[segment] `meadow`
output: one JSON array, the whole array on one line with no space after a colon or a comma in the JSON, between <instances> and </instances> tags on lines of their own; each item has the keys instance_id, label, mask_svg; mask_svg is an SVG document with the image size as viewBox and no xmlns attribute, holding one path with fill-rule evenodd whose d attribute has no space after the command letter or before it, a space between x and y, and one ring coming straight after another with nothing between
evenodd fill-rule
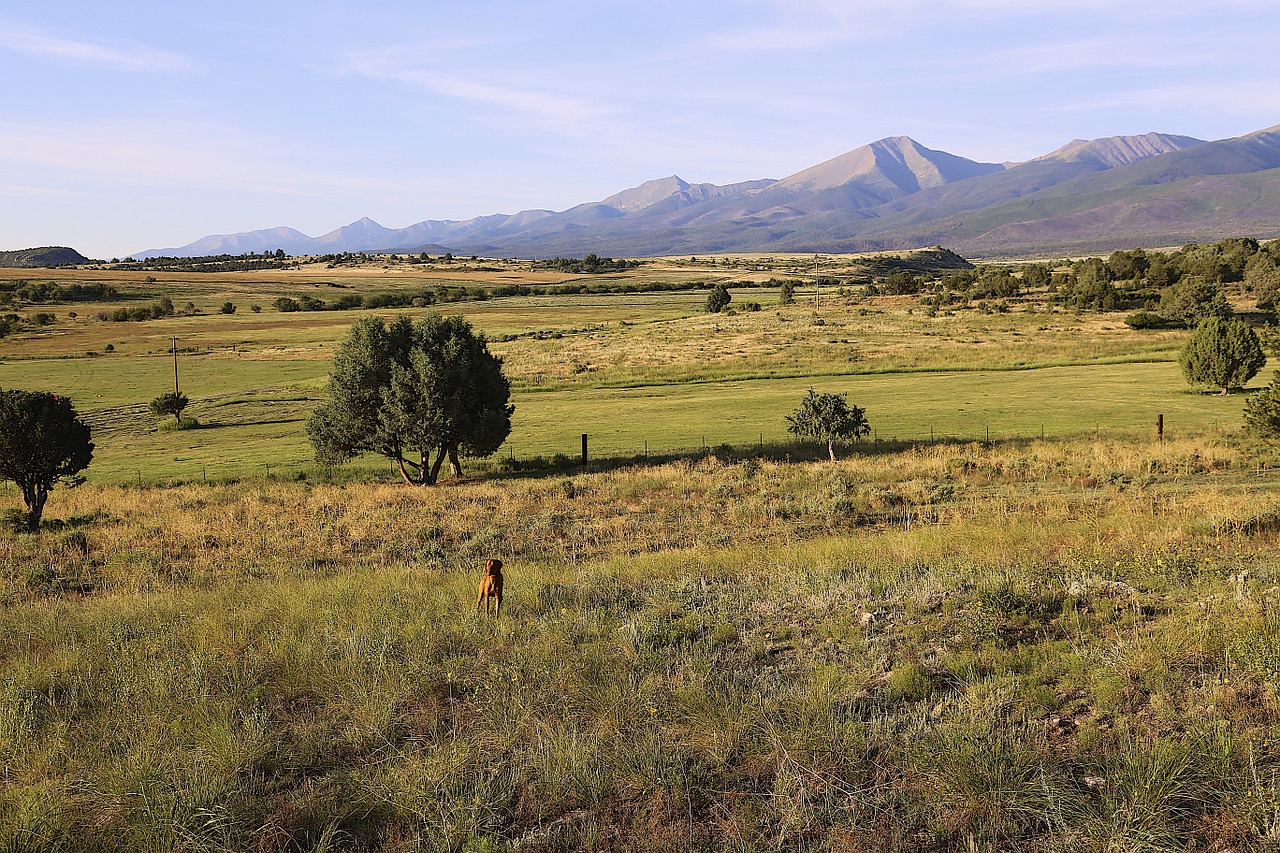
<instances>
[{"instance_id":1,"label":"meadow","mask_svg":"<svg viewBox=\"0 0 1280 853\"><path fill-rule=\"evenodd\" d=\"M623 273L589 276L483 264L485 272L383 264L230 274L156 273L154 282L122 280L118 271L52 270L48 279L61 284L111 281L123 296L142 303L165 295L202 313L142 322L102 322L95 317L113 303L54 307L58 322L41 330L0 339L0 387L37 388L69 395L95 429L97 449L88 477L95 482L206 480L268 473L316 476L303 429L306 414L323 398L329 356L361 311L278 312L272 299L373 288L391 292L434 286L609 284L730 281L736 302L730 314L702 314L705 290L508 297L381 313L459 312L490 337L512 383L517 414L505 456L526 459L580 454L580 434L588 433L592 455L619 458L687 451L724 444L758 448L787 441L784 419L807 389L850 394L851 401L867 409L876 439L1013 438L1107 430L1148 433L1160 413L1172 429L1197 430L1238 421L1241 399L1210 400L1186 387L1174 364L1185 331L1132 331L1117 314L1080 314L1028 300L1000 314L974 307L928 316L916 297L861 298L854 289L831 287L818 314L807 299L779 307L776 288L760 284L804 270L810 259L748 257L734 260L660 261ZM177 338L179 382L204 429L160 433L146 402L173 387L172 339ZM856 259L829 259L832 274L856 270ZM361 470L375 475L382 464L367 459ZM237 305L235 315L217 313L225 300Z\"/></svg>"},{"instance_id":2,"label":"meadow","mask_svg":"<svg viewBox=\"0 0 1280 853\"><path fill-rule=\"evenodd\" d=\"M432 489L397 485L378 459L331 471L310 464L300 425L322 394L328 355L357 312L213 313L220 302L314 286L306 269L270 283L175 277L206 314L137 323L59 320L50 331L0 338L0 387L66 388L94 424L98 451L85 486L55 489L39 534L0 531L0 850L374 851L747 850L1025 851L1268 850L1279 844L1280 512L1275 453L1240 433L1240 399L1189 390L1173 362L1186 331L1133 332L1114 314L1064 312L1041 299L1010 300L1004 313L969 307L927 316L915 299L832 292L816 318L811 304L778 307L773 289L738 287L733 315L701 315L702 292L517 297L456 304L506 358L517 408L511 448ZM811 385L865 407L876 434L832 463L784 436L783 418ZM168 337L206 342L179 362L201 429L158 433L144 403L172 385ZM803 258L655 263L644 275L765 281ZM506 561L507 595L501 620L474 615L479 564L494 554ZM597 454L585 469L570 461L583 431ZM1155 414L1166 415L1165 441L1154 439Z\"/></svg>"}]
</instances>

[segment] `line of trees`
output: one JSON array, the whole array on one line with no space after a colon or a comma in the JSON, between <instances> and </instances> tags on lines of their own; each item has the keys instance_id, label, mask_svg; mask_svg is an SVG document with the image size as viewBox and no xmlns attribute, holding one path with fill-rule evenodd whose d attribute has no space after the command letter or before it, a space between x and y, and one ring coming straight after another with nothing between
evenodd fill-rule
<instances>
[{"instance_id":1,"label":"line of trees","mask_svg":"<svg viewBox=\"0 0 1280 853\"><path fill-rule=\"evenodd\" d=\"M116 288L108 284L99 282L86 282L63 285L50 281L15 280L6 282L0 281L0 304L15 304L24 303L41 304L63 302L107 301L118 298L119 294Z\"/></svg>"},{"instance_id":2,"label":"line of trees","mask_svg":"<svg viewBox=\"0 0 1280 853\"><path fill-rule=\"evenodd\" d=\"M141 260L128 259L113 262L116 268L178 272L237 272L282 269L295 267L299 264L279 248L272 252L251 252L238 255L225 254L191 257L158 256Z\"/></svg>"},{"instance_id":3,"label":"line of trees","mask_svg":"<svg viewBox=\"0 0 1280 853\"><path fill-rule=\"evenodd\" d=\"M556 270L561 272L595 274L614 272L621 272L644 265L644 261L629 259L616 259L605 257L599 257L593 253L587 255L580 259L558 257L534 262L533 268Z\"/></svg>"}]
</instances>

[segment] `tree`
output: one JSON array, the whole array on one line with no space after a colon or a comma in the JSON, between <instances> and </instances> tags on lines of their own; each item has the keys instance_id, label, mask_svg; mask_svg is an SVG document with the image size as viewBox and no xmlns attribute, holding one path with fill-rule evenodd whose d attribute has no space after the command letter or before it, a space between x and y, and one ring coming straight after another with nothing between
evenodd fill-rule
<instances>
[{"instance_id":1,"label":"tree","mask_svg":"<svg viewBox=\"0 0 1280 853\"><path fill-rule=\"evenodd\" d=\"M59 480L75 484L81 481L76 475L90 464L93 448L90 429L79 417L68 398L50 393L0 389L0 480L12 480L20 488L27 511L27 528L38 530L49 492Z\"/></svg>"},{"instance_id":2,"label":"tree","mask_svg":"<svg viewBox=\"0 0 1280 853\"><path fill-rule=\"evenodd\" d=\"M1201 322L1189 339L1180 356L1180 362L1184 375L1190 383L1210 385L1221 388L1225 396L1231 387L1241 387L1258 372L1265 363L1266 358L1256 333L1242 320L1211 317Z\"/></svg>"},{"instance_id":3,"label":"tree","mask_svg":"<svg viewBox=\"0 0 1280 853\"><path fill-rule=\"evenodd\" d=\"M1280 296L1280 269L1273 258L1268 253L1258 253L1251 258L1245 270L1244 281L1246 286L1253 294L1258 308L1266 310L1274 308Z\"/></svg>"},{"instance_id":4,"label":"tree","mask_svg":"<svg viewBox=\"0 0 1280 853\"><path fill-rule=\"evenodd\" d=\"M719 313L727 307L731 300L731 295L726 287L723 283L717 283L712 289L707 298L704 309L705 313Z\"/></svg>"},{"instance_id":5,"label":"tree","mask_svg":"<svg viewBox=\"0 0 1280 853\"><path fill-rule=\"evenodd\" d=\"M319 462L342 462L364 452L380 453L396 462L406 482L417 485L434 484L446 457L454 477L462 474L459 456L482 457L493 454L510 433L509 383L501 371L502 359L490 353L483 333L475 333L465 319L429 314L415 323L401 315L388 326L379 317L357 320L335 355L329 381L329 399L314 412L306 426Z\"/></svg>"},{"instance_id":6,"label":"tree","mask_svg":"<svg viewBox=\"0 0 1280 853\"><path fill-rule=\"evenodd\" d=\"M236 308L235 304L229 301L225 301L220 308L220 313L225 314L233 314L236 312Z\"/></svg>"},{"instance_id":7,"label":"tree","mask_svg":"<svg viewBox=\"0 0 1280 853\"><path fill-rule=\"evenodd\" d=\"M187 407L189 400L183 392L177 391L163 394L153 399L149 405L152 412L159 417L173 415L179 424L181 424L181 413Z\"/></svg>"},{"instance_id":8,"label":"tree","mask_svg":"<svg viewBox=\"0 0 1280 853\"><path fill-rule=\"evenodd\" d=\"M1194 328L1203 320L1210 317L1226 318L1231 316L1232 310L1217 285L1209 282L1200 276L1189 276L1181 279L1177 284L1164 290L1161 294L1159 309L1161 315Z\"/></svg>"},{"instance_id":9,"label":"tree","mask_svg":"<svg viewBox=\"0 0 1280 853\"><path fill-rule=\"evenodd\" d=\"M778 304L786 306L794 304L795 300L794 296L795 288L795 282L790 280L785 280L780 284Z\"/></svg>"},{"instance_id":10,"label":"tree","mask_svg":"<svg viewBox=\"0 0 1280 853\"><path fill-rule=\"evenodd\" d=\"M1280 371L1276 371L1270 384L1264 390L1253 395L1244 404L1244 423L1247 431L1261 439L1273 444L1280 444Z\"/></svg>"},{"instance_id":11,"label":"tree","mask_svg":"<svg viewBox=\"0 0 1280 853\"><path fill-rule=\"evenodd\" d=\"M865 410L847 403L845 394L818 394L810 388L800 407L791 415L787 417L788 431L800 437L806 437L826 442L831 461L835 461L834 445L836 441L856 440L869 434L870 427L865 417Z\"/></svg>"}]
</instances>

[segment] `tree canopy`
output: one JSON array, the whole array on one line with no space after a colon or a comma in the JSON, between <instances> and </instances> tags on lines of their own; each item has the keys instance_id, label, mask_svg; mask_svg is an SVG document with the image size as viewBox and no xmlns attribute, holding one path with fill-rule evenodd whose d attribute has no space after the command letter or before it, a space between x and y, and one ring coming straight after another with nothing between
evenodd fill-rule
<instances>
[{"instance_id":1,"label":"tree canopy","mask_svg":"<svg viewBox=\"0 0 1280 853\"><path fill-rule=\"evenodd\" d=\"M181 413L187 406L189 401L186 395L180 391L163 393L149 402L149 409L158 417L174 416L178 423L181 423Z\"/></svg>"},{"instance_id":2,"label":"tree canopy","mask_svg":"<svg viewBox=\"0 0 1280 853\"><path fill-rule=\"evenodd\" d=\"M850 441L866 436L871 431L865 416L865 409L848 405L845 394L818 393L809 389L799 408L791 415L787 416L788 431L798 436L826 442L831 461L835 461L834 445L835 441Z\"/></svg>"},{"instance_id":3,"label":"tree canopy","mask_svg":"<svg viewBox=\"0 0 1280 853\"><path fill-rule=\"evenodd\" d=\"M1233 387L1241 387L1257 374L1267 360L1257 335L1248 324L1241 320L1218 317L1209 317L1200 323L1187 342L1180 356L1180 362L1184 375L1190 383L1208 385L1221 388L1224 395Z\"/></svg>"},{"instance_id":4,"label":"tree canopy","mask_svg":"<svg viewBox=\"0 0 1280 853\"><path fill-rule=\"evenodd\" d=\"M732 298L731 294L723 283L717 283L713 287L708 295L704 308L705 313L719 313L725 309L729 304Z\"/></svg>"},{"instance_id":5,"label":"tree canopy","mask_svg":"<svg viewBox=\"0 0 1280 853\"><path fill-rule=\"evenodd\" d=\"M1189 327L1196 327L1198 323L1210 317L1225 318L1231 316L1232 310L1223 295L1219 286L1200 276L1188 276L1162 292L1159 305L1159 313L1163 316L1183 323Z\"/></svg>"},{"instance_id":6,"label":"tree canopy","mask_svg":"<svg viewBox=\"0 0 1280 853\"><path fill-rule=\"evenodd\" d=\"M329 381L329 399L316 410L306 425L319 462L339 463L366 451L381 454L395 461L407 483L434 484L446 457L455 476L461 475L460 454L478 458L493 454L508 436L514 407L509 402L509 383L501 371L502 359L490 353L483 333L476 333L463 317L443 317L432 312L415 323L402 315L388 325L379 317L357 320L335 355Z\"/></svg>"},{"instance_id":7,"label":"tree canopy","mask_svg":"<svg viewBox=\"0 0 1280 853\"><path fill-rule=\"evenodd\" d=\"M89 465L94 447L90 429L79 417L69 398L51 393L0 389L0 479L13 481L20 488L27 511L27 528L33 530L38 529L49 492L59 480L75 482L75 475Z\"/></svg>"},{"instance_id":8,"label":"tree canopy","mask_svg":"<svg viewBox=\"0 0 1280 853\"><path fill-rule=\"evenodd\" d=\"M1273 444L1280 444L1280 371L1276 371L1270 384L1262 391L1252 395L1244 404L1243 418L1246 430L1260 439Z\"/></svg>"}]
</instances>

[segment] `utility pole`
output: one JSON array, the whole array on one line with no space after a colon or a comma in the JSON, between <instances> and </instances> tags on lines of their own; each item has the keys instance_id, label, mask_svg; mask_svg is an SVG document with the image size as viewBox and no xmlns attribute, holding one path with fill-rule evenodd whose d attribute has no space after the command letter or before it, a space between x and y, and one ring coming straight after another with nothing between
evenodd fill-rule
<instances>
[{"instance_id":1,"label":"utility pole","mask_svg":"<svg viewBox=\"0 0 1280 853\"><path fill-rule=\"evenodd\" d=\"M175 335L172 339L172 347L174 362L175 395L179 393L178 362L177 339Z\"/></svg>"},{"instance_id":2,"label":"utility pole","mask_svg":"<svg viewBox=\"0 0 1280 853\"><path fill-rule=\"evenodd\" d=\"M815 253L814 260L815 292L815 313L820 312L820 281L818 271L818 264L819 256Z\"/></svg>"}]
</instances>

